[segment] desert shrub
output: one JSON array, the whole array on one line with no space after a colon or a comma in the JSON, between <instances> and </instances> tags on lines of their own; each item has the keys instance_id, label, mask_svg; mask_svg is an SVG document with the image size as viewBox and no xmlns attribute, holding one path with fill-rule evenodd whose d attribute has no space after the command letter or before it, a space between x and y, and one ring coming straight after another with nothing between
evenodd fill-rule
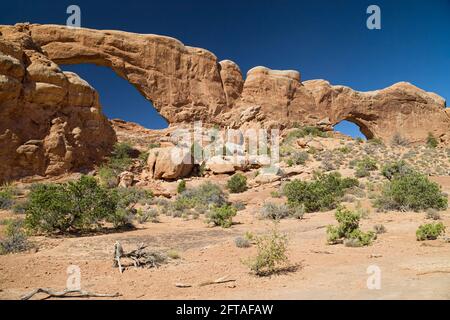
<instances>
[{"instance_id":1,"label":"desert shrub","mask_svg":"<svg viewBox=\"0 0 450 320\"><path fill-rule=\"evenodd\" d=\"M430 181L425 175L415 172L403 175L395 175L393 179L385 184L380 195L378 197L375 202L375 206L382 210L394 210L405 211L409 210L416 211L424 210L429 208L433 208L439 210L443 210L447 208L447 197L442 195L440 186L437 183Z\"/></svg>"},{"instance_id":2,"label":"desert shrub","mask_svg":"<svg viewBox=\"0 0 450 320\"><path fill-rule=\"evenodd\" d=\"M216 226L220 226L223 228L228 228L232 226L232 218L237 215L237 210L232 206L231 206L227 204L220 207L212 207L209 212L207 216L207 221L208 223L212 223Z\"/></svg>"},{"instance_id":3,"label":"desert shrub","mask_svg":"<svg viewBox=\"0 0 450 320\"><path fill-rule=\"evenodd\" d=\"M118 143L114 146L114 149L108 162L108 166L114 170L115 172L119 173L126 170L132 163L131 156L133 152L133 148L130 144L126 142Z\"/></svg>"},{"instance_id":4,"label":"desert shrub","mask_svg":"<svg viewBox=\"0 0 450 320\"><path fill-rule=\"evenodd\" d=\"M440 223L432 223L421 225L416 232L416 237L418 241L430 240L434 240L438 238L439 236L445 232L445 227L442 222L438 222Z\"/></svg>"},{"instance_id":5,"label":"desert shrub","mask_svg":"<svg viewBox=\"0 0 450 320\"><path fill-rule=\"evenodd\" d=\"M0 187L0 209L10 209L14 204L14 200L15 190L12 186L8 185L3 185L5 186Z\"/></svg>"},{"instance_id":6,"label":"desert shrub","mask_svg":"<svg viewBox=\"0 0 450 320\"><path fill-rule=\"evenodd\" d=\"M238 173L236 174L235 174L228 180L227 185L227 189L232 193L241 193L247 190L247 178L243 175L239 173Z\"/></svg>"},{"instance_id":7,"label":"desert shrub","mask_svg":"<svg viewBox=\"0 0 450 320\"><path fill-rule=\"evenodd\" d=\"M236 247L241 248L247 248L251 246L251 244L250 242L247 238L243 237L238 236L240 237L236 237L234 241L236 246Z\"/></svg>"},{"instance_id":8,"label":"desert shrub","mask_svg":"<svg viewBox=\"0 0 450 320\"><path fill-rule=\"evenodd\" d=\"M363 167L357 167L355 171L355 177L360 178L366 177L370 176L370 171Z\"/></svg>"},{"instance_id":9,"label":"desert shrub","mask_svg":"<svg viewBox=\"0 0 450 320\"><path fill-rule=\"evenodd\" d=\"M177 188L177 193L180 194L186 190L186 181L184 180L182 180L178 183Z\"/></svg>"},{"instance_id":10,"label":"desert shrub","mask_svg":"<svg viewBox=\"0 0 450 320\"><path fill-rule=\"evenodd\" d=\"M409 143L410 142L399 133L395 133L393 137L392 136L391 144L394 146L407 146Z\"/></svg>"},{"instance_id":11,"label":"desert shrub","mask_svg":"<svg viewBox=\"0 0 450 320\"><path fill-rule=\"evenodd\" d=\"M113 188L117 186L118 182L118 172L117 172L113 169L107 165L102 165L99 169L97 173L99 178L99 182L100 182L102 186L109 188Z\"/></svg>"},{"instance_id":12,"label":"desert shrub","mask_svg":"<svg viewBox=\"0 0 450 320\"><path fill-rule=\"evenodd\" d=\"M155 223L159 222L158 218L159 214L157 210L154 208L140 208L137 210L136 217L137 221L142 224L147 222L150 221L154 223Z\"/></svg>"},{"instance_id":13,"label":"desert shrub","mask_svg":"<svg viewBox=\"0 0 450 320\"><path fill-rule=\"evenodd\" d=\"M27 228L34 232L41 233L53 233L82 232L97 228L104 222L112 222L116 228L125 224L125 216L129 213L128 209L130 204L140 197L136 196L141 192L130 190L123 190L117 189L109 190L103 187L92 177L83 176L78 180L60 184L37 184L33 185L29 194L25 223Z\"/></svg>"},{"instance_id":14,"label":"desert shrub","mask_svg":"<svg viewBox=\"0 0 450 320\"><path fill-rule=\"evenodd\" d=\"M430 208L426 210L426 217L427 219L436 220L440 220L441 218L441 216L439 212L435 209Z\"/></svg>"},{"instance_id":15,"label":"desert shrub","mask_svg":"<svg viewBox=\"0 0 450 320\"><path fill-rule=\"evenodd\" d=\"M240 201L235 201L237 202L232 203L232 205L237 211L241 211L245 209L246 207L244 202Z\"/></svg>"},{"instance_id":16,"label":"desert shrub","mask_svg":"<svg viewBox=\"0 0 450 320\"><path fill-rule=\"evenodd\" d=\"M172 207L176 210L180 211L184 211L190 209L196 209L203 208L203 211L206 211L210 206L220 207L227 204L227 198L225 194L219 186L210 182L205 182L199 186L194 188L187 189L182 193L177 196L176 200L172 203Z\"/></svg>"},{"instance_id":17,"label":"desert shrub","mask_svg":"<svg viewBox=\"0 0 450 320\"><path fill-rule=\"evenodd\" d=\"M153 142L149 144L148 147L149 149L153 149L161 147L161 144L159 143Z\"/></svg>"},{"instance_id":18,"label":"desert shrub","mask_svg":"<svg viewBox=\"0 0 450 320\"><path fill-rule=\"evenodd\" d=\"M304 165L309 158L309 154L308 153L304 151L299 151L301 152L296 152L292 153L290 158L288 160L288 165L292 166L293 165Z\"/></svg>"},{"instance_id":19,"label":"desert shrub","mask_svg":"<svg viewBox=\"0 0 450 320\"><path fill-rule=\"evenodd\" d=\"M377 163L375 159L368 157L364 157L364 158L358 161L357 160L356 167L359 168L364 169L368 171L372 171L377 170Z\"/></svg>"},{"instance_id":20,"label":"desert shrub","mask_svg":"<svg viewBox=\"0 0 450 320\"><path fill-rule=\"evenodd\" d=\"M381 172L383 176L390 180L392 180L393 177L397 175L403 175L411 173L413 170L407 164L404 160L398 160L400 161L391 162L386 164L382 167Z\"/></svg>"},{"instance_id":21,"label":"desert shrub","mask_svg":"<svg viewBox=\"0 0 450 320\"><path fill-rule=\"evenodd\" d=\"M256 257L243 261L250 269L254 273L259 276L264 276L272 274L280 267L285 266L289 263L287 252L288 240L286 235L279 232L276 227L269 233L271 234L255 237L257 252Z\"/></svg>"},{"instance_id":22,"label":"desert shrub","mask_svg":"<svg viewBox=\"0 0 450 320\"><path fill-rule=\"evenodd\" d=\"M429 148L436 148L438 145L438 141L431 132L430 132L427 137L427 139L426 143Z\"/></svg>"},{"instance_id":23,"label":"desert shrub","mask_svg":"<svg viewBox=\"0 0 450 320\"><path fill-rule=\"evenodd\" d=\"M369 143L373 145L382 146L384 145L383 139L382 141L380 138L371 138L373 139L369 139L368 142Z\"/></svg>"},{"instance_id":24,"label":"desert shrub","mask_svg":"<svg viewBox=\"0 0 450 320\"><path fill-rule=\"evenodd\" d=\"M356 140L357 143L360 144L364 142L364 139L360 137L357 137Z\"/></svg>"},{"instance_id":25,"label":"desert shrub","mask_svg":"<svg viewBox=\"0 0 450 320\"><path fill-rule=\"evenodd\" d=\"M25 199L25 201L21 200L23 201L16 201L14 205L12 207L12 211L17 214L25 214L27 209L28 203Z\"/></svg>"},{"instance_id":26,"label":"desert shrub","mask_svg":"<svg viewBox=\"0 0 450 320\"><path fill-rule=\"evenodd\" d=\"M358 180L351 178L343 178L337 171L329 174L315 174L314 180L307 182L309 181L294 180L286 184L283 192L287 197L289 206L294 206L303 205L306 212L322 211L335 208L338 203L344 194L345 190L358 185Z\"/></svg>"},{"instance_id":27,"label":"desert shrub","mask_svg":"<svg viewBox=\"0 0 450 320\"><path fill-rule=\"evenodd\" d=\"M375 225L374 226L374 230L376 234L382 234L387 232L387 230L385 226L381 224L377 224Z\"/></svg>"},{"instance_id":28,"label":"desert shrub","mask_svg":"<svg viewBox=\"0 0 450 320\"><path fill-rule=\"evenodd\" d=\"M260 218L265 219L279 220L285 218L289 217L291 213L289 207L283 204L277 204L269 202L266 202L262 207L260 213Z\"/></svg>"},{"instance_id":29,"label":"desert shrub","mask_svg":"<svg viewBox=\"0 0 450 320\"><path fill-rule=\"evenodd\" d=\"M329 135L325 132L316 127L306 126L305 127L301 127L296 129L289 132L285 139L285 142L290 142L296 139L301 138L308 136L315 137L321 137L325 138Z\"/></svg>"},{"instance_id":30,"label":"desert shrub","mask_svg":"<svg viewBox=\"0 0 450 320\"><path fill-rule=\"evenodd\" d=\"M344 154L348 154L353 150L348 146L344 146L340 148L337 150Z\"/></svg>"},{"instance_id":31,"label":"desert shrub","mask_svg":"<svg viewBox=\"0 0 450 320\"><path fill-rule=\"evenodd\" d=\"M359 225L360 217L359 213L351 211L344 207L340 207L336 210L335 217L339 225L337 226L328 225L327 230L327 240L328 244L335 244L344 242L346 239L351 241L352 246L356 246L355 243L359 244L361 246L366 246L371 244L376 237L376 235L373 231L364 232L359 229Z\"/></svg>"},{"instance_id":32,"label":"desert shrub","mask_svg":"<svg viewBox=\"0 0 450 320\"><path fill-rule=\"evenodd\" d=\"M13 220L9 220L6 225L6 236L4 239L0 239L0 255L19 252L27 250L31 247L27 239L26 233L23 229L23 221L18 219Z\"/></svg>"},{"instance_id":33,"label":"desert shrub","mask_svg":"<svg viewBox=\"0 0 450 320\"><path fill-rule=\"evenodd\" d=\"M281 194L278 190L274 190L276 191L271 191L271 197L276 198L281 198L282 195Z\"/></svg>"},{"instance_id":34,"label":"desert shrub","mask_svg":"<svg viewBox=\"0 0 450 320\"><path fill-rule=\"evenodd\" d=\"M178 251L174 250L175 249L171 249L167 251L166 254L167 257L174 260L178 259L182 258L181 257Z\"/></svg>"}]
</instances>

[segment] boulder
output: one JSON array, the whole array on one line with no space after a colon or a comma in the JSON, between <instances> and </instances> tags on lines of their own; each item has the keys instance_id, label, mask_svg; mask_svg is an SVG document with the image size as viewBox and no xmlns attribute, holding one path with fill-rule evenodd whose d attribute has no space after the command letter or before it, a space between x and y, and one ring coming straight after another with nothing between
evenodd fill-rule
<instances>
[{"instance_id":1,"label":"boulder","mask_svg":"<svg viewBox=\"0 0 450 320\"><path fill-rule=\"evenodd\" d=\"M150 150L147 162L147 169L153 179L159 179L174 180L185 177L190 174L194 166L192 156L189 149L179 148L175 147L169 148L155 148Z\"/></svg>"}]
</instances>

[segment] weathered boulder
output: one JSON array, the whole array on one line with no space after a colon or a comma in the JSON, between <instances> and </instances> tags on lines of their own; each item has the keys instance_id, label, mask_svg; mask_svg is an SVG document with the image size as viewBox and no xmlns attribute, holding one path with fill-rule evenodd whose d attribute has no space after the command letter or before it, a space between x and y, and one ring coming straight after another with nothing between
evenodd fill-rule
<instances>
[{"instance_id":1,"label":"weathered boulder","mask_svg":"<svg viewBox=\"0 0 450 320\"><path fill-rule=\"evenodd\" d=\"M233 173L238 170L243 171L247 169L248 165L248 159L244 156L214 156L206 160L205 166L207 170L211 170L214 174L220 174Z\"/></svg>"},{"instance_id":2,"label":"weathered boulder","mask_svg":"<svg viewBox=\"0 0 450 320\"><path fill-rule=\"evenodd\" d=\"M170 148L157 148L151 149L147 162L147 167L150 173L150 176L154 179L162 179L173 180L185 177L190 174L194 166L192 156L189 149L185 149L174 147Z\"/></svg>"}]
</instances>

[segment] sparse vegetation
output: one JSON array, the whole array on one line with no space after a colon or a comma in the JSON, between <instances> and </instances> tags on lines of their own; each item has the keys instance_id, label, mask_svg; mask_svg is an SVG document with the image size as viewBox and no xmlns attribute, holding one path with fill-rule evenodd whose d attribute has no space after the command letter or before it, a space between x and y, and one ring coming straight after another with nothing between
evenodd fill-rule
<instances>
[{"instance_id":1,"label":"sparse vegetation","mask_svg":"<svg viewBox=\"0 0 450 320\"><path fill-rule=\"evenodd\" d=\"M6 224L6 233L5 231L6 236L4 239L0 239L0 255L19 252L24 251L29 249L31 245L28 241L25 231L23 229L23 221L18 219L14 219L12 220L8 220Z\"/></svg>"},{"instance_id":2,"label":"sparse vegetation","mask_svg":"<svg viewBox=\"0 0 450 320\"><path fill-rule=\"evenodd\" d=\"M200 214L206 213L210 207L221 207L228 203L226 195L219 186L210 182L206 182L195 188L190 188L178 195L174 202L170 203L166 203L167 211L171 212L173 216L180 216L190 210L193 209Z\"/></svg>"},{"instance_id":3,"label":"sparse vegetation","mask_svg":"<svg viewBox=\"0 0 450 320\"><path fill-rule=\"evenodd\" d=\"M439 210L445 210L448 205L447 197L442 194L440 186L436 183L429 180L425 175L415 172L402 175L394 175L391 181L387 182L384 186L381 193L375 201L375 206L382 210L415 211L419 211L431 208Z\"/></svg>"},{"instance_id":4,"label":"sparse vegetation","mask_svg":"<svg viewBox=\"0 0 450 320\"><path fill-rule=\"evenodd\" d=\"M247 178L243 175L239 173L236 173L228 180L227 185L227 189L232 193L241 193L247 190Z\"/></svg>"},{"instance_id":5,"label":"sparse vegetation","mask_svg":"<svg viewBox=\"0 0 450 320\"><path fill-rule=\"evenodd\" d=\"M251 244L249 240L247 238L239 236L240 237L236 237L234 242L235 242L236 247L241 248L247 248L251 246Z\"/></svg>"},{"instance_id":6,"label":"sparse vegetation","mask_svg":"<svg viewBox=\"0 0 450 320\"><path fill-rule=\"evenodd\" d=\"M263 219L267 219L278 220L286 218L290 216L291 212L288 206L283 204L278 204L270 202L266 202L261 208L259 216Z\"/></svg>"},{"instance_id":7,"label":"sparse vegetation","mask_svg":"<svg viewBox=\"0 0 450 320\"><path fill-rule=\"evenodd\" d=\"M399 133L396 133L392 138L391 144L394 146L407 146L409 143L410 142Z\"/></svg>"},{"instance_id":8,"label":"sparse vegetation","mask_svg":"<svg viewBox=\"0 0 450 320\"><path fill-rule=\"evenodd\" d=\"M382 168L381 172L383 176L390 180L391 180L396 176L402 176L410 173L413 171L407 164L404 160L400 160L398 161L392 162L385 164Z\"/></svg>"},{"instance_id":9,"label":"sparse vegetation","mask_svg":"<svg viewBox=\"0 0 450 320\"><path fill-rule=\"evenodd\" d=\"M374 230L376 234L382 234L387 232L387 230L385 226L381 224L377 224L375 225L374 226Z\"/></svg>"},{"instance_id":10,"label":"sparse vegetation","mask_svg":"<svg viewBox=\"0 0 450 320\"><path fill-rule=\"evenodd\" d=\"M306 212L311 212L329 210L335 208L341 199L347 189L358 185L358 180L351 178L343 178L337 171L329 174L315 174L314 180L307 182L309 181L294 180L286 184L284 189L284 193L287 197L289 205L294 206L303 205Z\"/></svg>"},{"instance_id":11,"label":"sparse vegetation","mask_svg":"<svg viewBox=\"0 0 450 320\"><path fill-rule=\"evenodd\" d=\"M337 226L333 226L331 225L327 227L327 240L328 244L336 244L345 242L346 240L349 241L346 245L351 246L366 246L371 244L376 238L375 232L370 231L364 232L359 229L359 222L361 218L360 214L356 212L351 211L344 207L340 207L336 210L335 217L339 225Z\"/></svg>"},{"instance_id":12,"label":"sparse vegetation","mask_svg":"<svg viewBox=\"0 0 450 320\"><path fill-rule=\"evenodd\" d=\"M356 167L355 176L359 178L369 176L371 171L373 171L377 169L377 164L375 160L369 157L364 157L364 158L356 162Z\"/></svg>"},{"instance_id":13,"label":"sparse vegetation","mask_svg":"<svg viewBox=\"0 0 450 320\"><path fill-rule=\"evenodd\" d=\"M426 210L426 217L427 219L436 220L440 220L441 218L441 217L440 213L436 209L430 208Z\"/></svg>"},{"instance_id":14,"label":"sparse vegetation","mask_svg":"<svg viewBox=\"0 0 450 320\"><path fill-rule=\"evenodd\" d=\"M288 239L286 235L279 232L275 226L269 235L257 236L255 238L257 253L256 257L243 261L250 269L254 273L259 276L266 276L274 273L281 267L287 266L289 262L287 254Z\"/></svg>"},{"instance_id":15,"label":"sparse vegetation","mask_svg":"<svg viewBox=\"0 0 450 320\"><path fill-rule=\"evenodd\" d=\"M3 210L12 208L14 204L14 200L15 190L11 185L5 185L1 187L0 188L0 209L4 209Z\"/></svg>"},{"instance_id":16,"label":"sparse vegetation","mask_svg":"<svg viewBox=\"0 0 450 320\"><path fill-rule=\"evenodd\" d=\"M309 154L308 153L304 151L299 151L301 152L294 152L292 153L290 158L287 160L287 164L290 166L297 165L304 165L309 158Z\"/></svg>"},{"instance_id":17,"label":"sparse vegetation","mask_svg":"<svg viewBox=\"0 0 450 320\"><path fill-rule=\"evenodd\" d=\"M432 223L421 225L416 232L416 237L418 241L430 240L434 240L436 239L445 232L445 227L442 222L438 222L440 223Z\"/></svg>"},{"instance_id":18,"label":"sparse vegetation","mask_svg":"<svg viewBox=\"0 0 450 320\"><path fill-rule=\"evenodd\" d=\"M223 228L227 228L231 227L233 222L232 219L237 214L237 210L232 206L226 204L220 207L215 207L211 208L207 216L207 221L208 223L212 223L216 226L220 226Z\"/></svg>"},{"instance_id":19,"label":"sparse vegetation","mask_svg":"<svg viewBox=\"0 0 450 320\"><path fill-rule=\"evenodd\" d=\"M426 143L429 148L436 148L438 145L438 141L431 132L430 132L427 137L427 141Z\"/></svg>"},{"instance_id":20,"label":"sparse vegetation","mask_svg":"<svg viewBox=\"0 0 450 320\"><path fill-rule=\"evenodd\" d=\"M182 180L178 183L177 188L177 193L180 194L186 190L186 181L184 180Z\"/></svg>"}]
</instances>

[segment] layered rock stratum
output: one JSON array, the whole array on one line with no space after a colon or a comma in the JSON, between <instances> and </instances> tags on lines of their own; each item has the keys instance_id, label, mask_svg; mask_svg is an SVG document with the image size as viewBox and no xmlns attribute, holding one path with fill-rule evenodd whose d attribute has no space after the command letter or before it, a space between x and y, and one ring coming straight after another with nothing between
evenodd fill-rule
<instances>
[{"instance_id":1,"label":"layered rock stratum","mask_svg":"<svg viewBox=\"0 0 450 320\"><path fill-rule=\"evenodd\" d=\"M412 143L423 143L430 132L443 143L449 142L450 115L443 98L406 82L398 83L384 89L367 92L359 92L344 86L335 86L324 80L302 81L300 73L293 70L279 71L260 66L251 69L244 78L238 65L229 60L219 61L214 54L204 49L186 46L178 40L163 36L138 34L119 31L104 31L53 25L18 24L14 26L0 26L0 178L4 180L33 174L52 175L90 165L101 160L109 151L115 140L115 134L110 124L102 114L96 91L75 74L60 71L58 64L91 63L108 67L132 84L158 111L172 126L197 120L233 128L250 127L288 128L296 124L319 126L327 130L342 120L354 122L368 138L379 138L387 142L397 133Z\"/></svg>"}]
</instances>

